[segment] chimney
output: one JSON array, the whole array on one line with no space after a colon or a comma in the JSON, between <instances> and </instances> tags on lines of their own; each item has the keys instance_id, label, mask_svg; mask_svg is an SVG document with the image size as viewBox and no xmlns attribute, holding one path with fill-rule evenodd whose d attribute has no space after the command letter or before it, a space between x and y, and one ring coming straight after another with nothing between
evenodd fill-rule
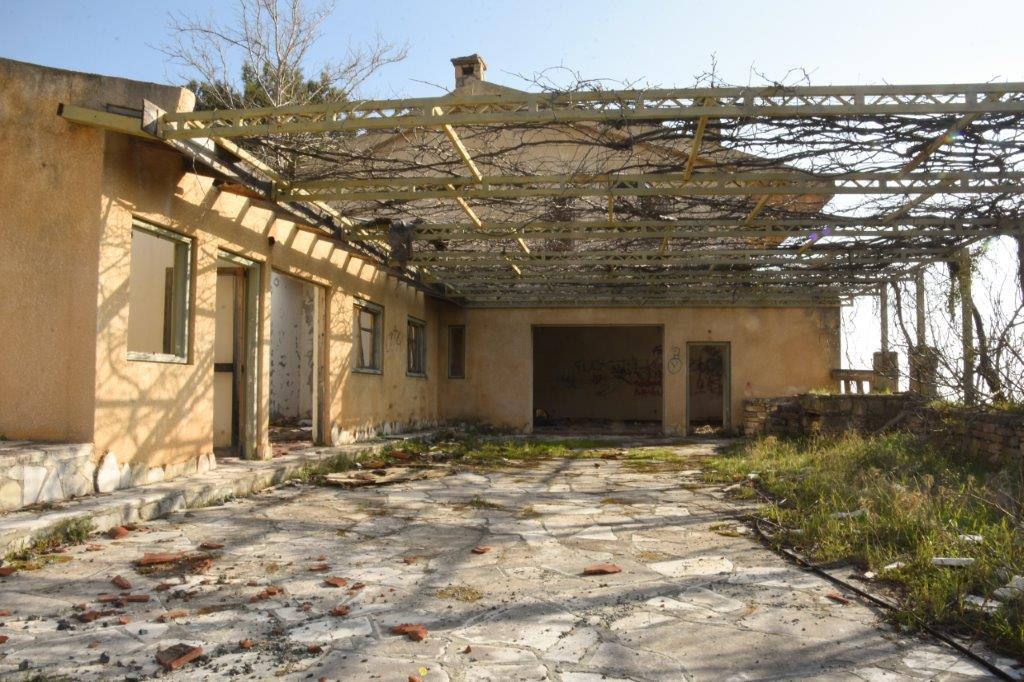
<instances>
[{"instance_id":1,"label":"chimney","mask_svg":"<svg viewBox=\"0 0 1024 682\"><path fill-rule=\"evenodd\" d=\"M452 58L451 61L455 69L455 87L458 88L467 84L470 80L485 81L486 64L483 59L477 54L473 54L468 56Z\"/></svg>"}]
</instances>

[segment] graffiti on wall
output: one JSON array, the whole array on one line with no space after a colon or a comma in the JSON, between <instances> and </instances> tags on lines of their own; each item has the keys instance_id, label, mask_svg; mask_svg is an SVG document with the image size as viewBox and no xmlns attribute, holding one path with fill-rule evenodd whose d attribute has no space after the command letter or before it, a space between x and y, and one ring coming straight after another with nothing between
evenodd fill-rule
<instances>
[{"instance_id":1,"label":"graffiti on wall","mask_svg":"<svg viewBox=\"0 0 1024 682\"><path fill-rule=\"evenodd\" d=\"M689 374L692 394L708 393L717 395L723 393L724 365L724 355L722 347L712 346L692 347L689 360Z\"/></svg>"},{"instance_id":2,"label":"graffiti on wall","mask_svg":"<svg viewBox=\"0 0 1024 682\"><path fill-rule=\"evenodd\" d=\"M662 396L662 347L658 345L652 349L649 359L635 356L623 358L606 358L587 360L579 360L559 371L556 378L561 387L571 390L586 390L598 396L607 396L623 385L631 387L635 396Z\"/></svg>"}]
</instances>

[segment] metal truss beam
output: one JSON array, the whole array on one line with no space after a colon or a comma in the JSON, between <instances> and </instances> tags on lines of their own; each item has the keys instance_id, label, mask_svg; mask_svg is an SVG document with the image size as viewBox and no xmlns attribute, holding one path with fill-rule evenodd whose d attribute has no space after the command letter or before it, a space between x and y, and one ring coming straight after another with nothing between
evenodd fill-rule
<instances>
[{"instance_id":1,"label":"metal truss beam","mask_svg":"<svg viewBox=\"0 0 1024 682\"><path fill-rule=\"evenodd\" d=\"M288 201L307 201L314 200L354 202L468 198L491 199L510 199L534 197L663 196L669 197L700 196L856 195L961 194L1018 193L1024 191L1024 173L961 171L945 173L922 172L907 174L876 172L861 172L822 177L793 173L700 173L685 180L682 173L602 175L497 176L484 178L481 182L465 177L404 177L386 179L322 180L296 183L278 190L277 199Z\"/></svg>"},{"instance_id":2,"label":"metal truss beam","mask_svg":"<svg viewBox=\"0 0 1024 682\"><path fill-rule=\"evenodd\" d=\"M416 226L411 239L418 241L495 241L519 238L530 239L632 239L636 238L671 239L806 237L814 233L819 237L850 237L908 239L925 237L942 238L1013 235L1024 234L1024 219L991 218L960 220L925 217L921 218L905 218L896 225L883 218L845 219L787 219L755 221L748 224L744 219L683 219L671 221L651 221L620 222L614 221L500 223L488 223L484 228L458 223L424 223ZM346 235L347 239L355 241L380 239L369 230L367 234Z\"/></svg>"},{"instance_id":3,"label":"metal truss beam","mask_svg":"<svg viewBox=\"0 0 1024 682\"><path fill-rule=\"evenodd\" d=\"M182 139L212 136L237 137L386 129L432 128L443 126L533 124L588 122L649 122L709 118L741 118L826 116L851 117L886 115L1024 113L1024 83L989 83L985 84L934 85L828 86L824 87L708 88L595 91L555 93L534 93L385 100L195 112L167 113L161 120L157 134L166 139Z\"/></svg>"}]
</instances>

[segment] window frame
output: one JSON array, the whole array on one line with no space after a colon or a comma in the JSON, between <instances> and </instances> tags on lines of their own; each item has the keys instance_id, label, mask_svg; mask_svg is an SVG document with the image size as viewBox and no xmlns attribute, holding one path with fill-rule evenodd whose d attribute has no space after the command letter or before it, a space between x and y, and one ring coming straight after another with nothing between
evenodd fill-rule
<instances>
[{"instance_id":1,"label":"window frame","mask_svg":"<svg viewBox=\"0 0 1024 682\"><path fill-rule=\"evenodd\" d=\"M406 344L407 369L406 375L415 378L427 378L427 334L426 336L427 325L426 321L412 316L407 316ZM417 339L419 342L418 354L421 367L421 371L416 371L409 366L410 352L409 346L412 340L410 332L412 328L417 328Z\"/></svg>"},{"instance_id":2,"label":"window frame","mask_svg":"<svg viewBox=\"0 0 1024 682\"><path fill-rule=\"evenodd\" d=\"M466 325L448 325L447 370L447 377L450 379L466 379ZM452 368L453 348L452 338L455 330L461 330L462 338L462 353L461 362L462 370L461 374L453 374Z\"/></svg>"},{"instance_id":3,"label":"window frame","mask_svg":"<svg viewBox=\"0 0 1024 682\"><path fill-rule=\"evenodd\" d=\"M126 349L126 359L135 362L150 362L170 364L189 364L191 353L191 338L190 329L192 313L192 284L194 249L194 239L190 237L138 219L133 219L131 227L132 233L138 230L157 238L169 241L175 246L175 270L181 265L181 272L178 276L181 289L179 296L181 303L180 310L175 312L180 330L173 342L175 353L156 353L144 351L135 351ZM131 325L131 309L129 301L128 312L128 325ZM130 248L129 253L129 283L131 277ZM129 327L125 327L126 347Z\"/></svg>"},{"instance_id":4,"label":"window frame","mask_svg":"<svg viewBox=\"0 0 1024 682\"><path fill-rule=\"evenodd\" d=\"M381 375L384 370L384 350L383 346L384 308L377 304L361 299L355 299L354 306L353 334L354 338L353 343L354 360L351 372L357 373ZM362 358L362 333L360 318L363 311L373 314L376 323L371 333L374 347L372 357L377 361L376 366L365 367L360 365Z\"/></svg>"}]
</instances>

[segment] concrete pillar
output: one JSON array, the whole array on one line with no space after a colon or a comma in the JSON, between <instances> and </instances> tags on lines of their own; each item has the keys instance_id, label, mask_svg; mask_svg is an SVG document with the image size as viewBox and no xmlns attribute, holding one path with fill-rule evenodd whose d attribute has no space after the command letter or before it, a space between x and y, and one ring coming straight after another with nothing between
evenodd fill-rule
<instances>
[{"instance_id":1,"label":"concrete pillar","mask_svg":"<svg viewBox=\"0 0 1024 682\"><path fill-rule=\"evenodd\" d=\"M935 398L937 394L937 381L938 355L936 349L927 346L926 329L926 298L923 267L917 271L915 278L915 310L916 322L915 326L916 340L915 346L911 348L908 356L909 382L909 391L925 398Z\"/></svg>"},{"instance_id":2,"label":"concrete pillar","mask_svg":"<svg viewBox=\"0 0 1024 682\"><path fill-rule=\"evenodd\" d=\"M888 297L887 284L884 283L879 285L880 320L880 350L884 353L889 351L889 326Z\"/></svg>"},{"instance_id":3,"label":"concrete pillar","mask_svg":"<svg viewBox=\"0 0 1024 682\"><path fill-rule=\"evenodd\" d=\"M960 291L962 326L962 344L963 364L961 382L965 404L972 405L976 403L975 376L974 370L975 362L973 312L971 285L971 260L969 251L965 248L960 251L958 258L958 276Z\"/></svg>"},{"instance_id":4,"label":"concrete pillar","mask_svg":"<svg viewBox=\"0 0 1024 682\"><path fill-rule=\"evenodd\" d=\"M890 351L881 351L873 354L872 366L875 376L871 389L871 393L898 392L898 353Z\"/></svg>"}]
</instances>

